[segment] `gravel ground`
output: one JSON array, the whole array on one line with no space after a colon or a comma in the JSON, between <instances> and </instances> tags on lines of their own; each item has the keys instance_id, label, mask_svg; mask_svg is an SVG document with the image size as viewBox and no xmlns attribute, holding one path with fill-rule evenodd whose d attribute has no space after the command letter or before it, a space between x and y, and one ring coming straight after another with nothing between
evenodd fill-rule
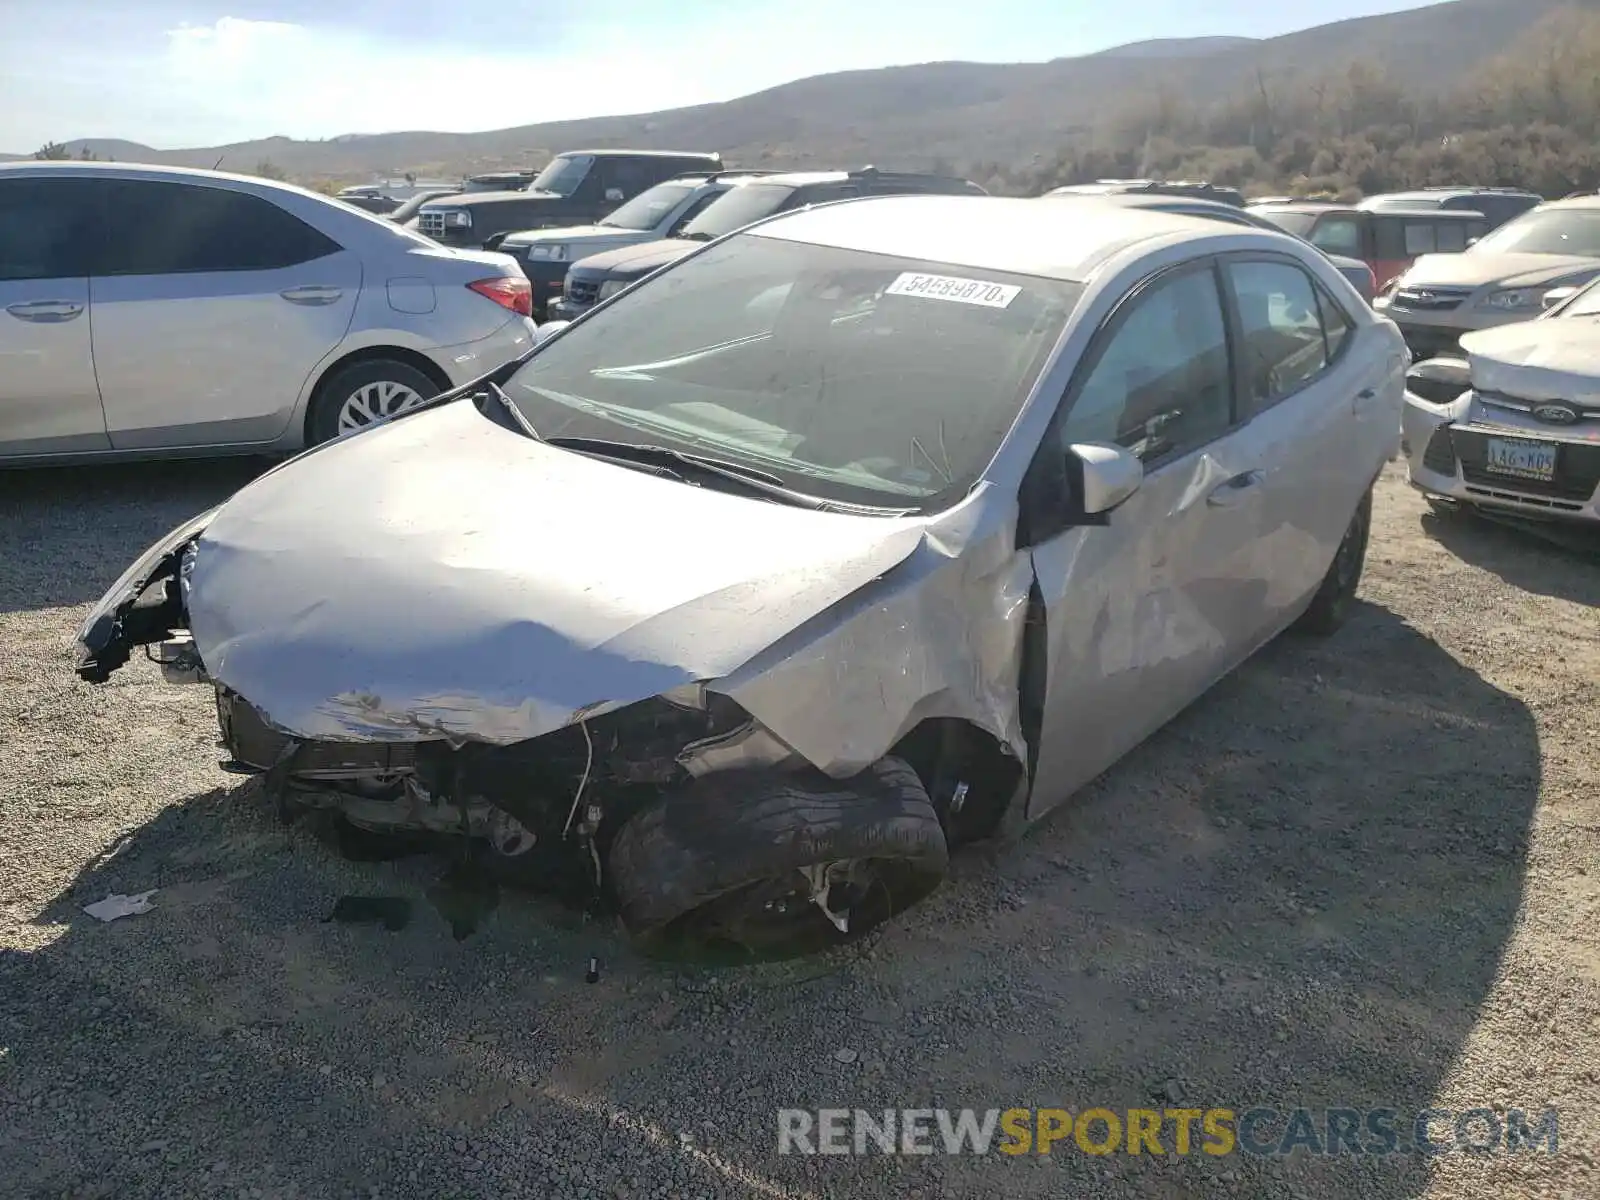
<instances>
[{"instance_id":1,"label":"gravel ground","mask_svg":"<svg viewBox=\"0 0 1600 1200\"><path fill-rule=\"evenodd\" d=\"M1469 518L1434 518L1391 470L1380 486L1363 606L1334 640L1274 645L1020 845L963 853L948 884L920 909L848 955L723 973L674 970L633 957L611 928L525 896L505 897L479 934L460 943L421 898L438 870L427 860L350 863L303 829L278 826L250 785L219 772L209 694L165 685L140 661L97 690L73 680L68 640L84 609L146 543L245 480L249 466L208 464L0 476L0 1195L36 1197L847 1197L904 1196L1590 1197L1600 1193L1592 1099L1600 1081L1600 569L1593 560ZM1047 1156L809 1158L775 1153L778 1107L1108 1106L1559 1108L1560 1152L1486 1156L1090 1157L1066 1144ZM419 916L401 932L323 921L344 893L413 895ZM102 926L79 910L108 893L158 888L151 913ZM584 985L588 956L602 958L602 981Z\"/></svg>"}]
</instances>

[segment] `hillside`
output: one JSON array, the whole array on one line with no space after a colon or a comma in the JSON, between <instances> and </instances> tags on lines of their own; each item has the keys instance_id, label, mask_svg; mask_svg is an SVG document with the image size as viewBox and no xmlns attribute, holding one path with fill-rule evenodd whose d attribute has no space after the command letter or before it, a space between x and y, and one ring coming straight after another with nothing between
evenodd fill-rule
<instances>
[{"instance_id":1,"label":"hillside","mask_svg":"<svg viewBox=\"0 0 1600 1200\"><path fill-rule=\"evenodd\" d=\"M249 170L266 161L302 180L357 180L379 172L455 173L540 163L557 150L613 146L720 150L730 162L777 165L876 164L906 167L984 162L1018 164L1051 157L1063 146L1107 137L1110 121L1156 96L1193 109L1225 100L1244 88L1311 74L1336 75L1355 66L1394 77L1417 95L1454 89L1536 22L1563 8L1600 11L1600 0L1455 0L1404 13L1343 21L1268 40L1228 38L1175 39L1138 43L1083 57L1014 64L943 62L847 72L803 79L730 101L659 112L538 124L480 133L399 132L313 141L270 138L227 146L167 151L107 140L68 143L74 156L85 146L102 157Z\"/></svg>"},{"instance_id":2,"label":"hillside","mask_svg":"<svg viewBox=\"0 0 1600 1200\"><path fill-rule=\"evenodd\" d=\"M1175 38L1153 39L1110 48L1086 57L1126 59L1165 59L1197 57L1257 44L1257 39L1241 37L1216 36L1179 39Z\"/></svg>"}]
</instances>

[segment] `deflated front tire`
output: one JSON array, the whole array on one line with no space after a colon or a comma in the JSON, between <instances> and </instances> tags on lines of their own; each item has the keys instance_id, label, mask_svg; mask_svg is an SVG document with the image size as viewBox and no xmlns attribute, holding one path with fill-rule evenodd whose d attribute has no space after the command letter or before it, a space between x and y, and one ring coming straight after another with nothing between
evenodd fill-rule
<instances>
[{"instance_id":1,"label":"deflated front tire","mask_svg":"<svg viewBox=\"0 0 1600 1200\"><path fill-rule=\"evenodd\" d=\"M948 849L939 818L918 775L905 761L890 757L849 780L837 781L815 771L731 770L704 776L632 817L618 833L609 853L609 871L625 925L633 940L645 951L671 956L689 949L749 960L795 957L854 940L935 890L948 868Z\"/></svg>"}]
</instances>

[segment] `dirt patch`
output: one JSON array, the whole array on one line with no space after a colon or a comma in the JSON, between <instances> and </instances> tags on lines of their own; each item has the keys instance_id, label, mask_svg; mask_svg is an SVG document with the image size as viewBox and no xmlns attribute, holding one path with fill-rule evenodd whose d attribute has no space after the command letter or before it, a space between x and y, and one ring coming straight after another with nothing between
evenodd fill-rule
<instances>
[{"instance_id":1,"label":"dirt patch","mask_svg":"<svg viewBox=\"0 0 1600 1200\"><path fill-rule=\"evenodd\" d=\"M238 485L239 467L190 466L0 478L0 997L0 1158L11 1194L35 1196L1051 1196L1453 1197L1596 1195L1594 1097L1600 1067L1600 567L1584 555L1475 520L1432 517L1392 470L1380 485L1362 606L1335 639L1276 643L1017 847L960 854L950 880L921 908L854 952L822 960L725 973L676 972L636 959L606 925L520 897L503 899L478 935L459 944L425 902L429 863L347 863L300 829L282 830L249 788L219 771L209 694L167 687L141 662L98 691L72 679L69 637L90 602L144 544ZM801 1158L776 1154L778 1108L1056 1106L1398 1109L1561 1110L1558 1154L1090 1157L1066 1142L1049 1156ZM323 921L340 895L408 895L417 915L403 931ZM108 893L155 889L153 912L100 926L78 910ZM591 955L604 963L599 984L582 981Z\"/></svg>"}]
</instances>

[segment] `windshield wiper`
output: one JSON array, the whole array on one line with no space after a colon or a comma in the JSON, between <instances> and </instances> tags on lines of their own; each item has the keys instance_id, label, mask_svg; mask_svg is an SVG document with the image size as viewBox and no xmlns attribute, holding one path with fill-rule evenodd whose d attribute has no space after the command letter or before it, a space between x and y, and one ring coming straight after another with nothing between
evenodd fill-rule
<instances>
[{"instance_id":1,"label":"windshield wiper","mask_svg":"<svg viewBox=\"0 0 1600 1200\"><path fill-rule=\"evenodd\" d=\"M748 490L804 507L819 509L826 507L828 502L787 488L778 475L762 469L722 459L656 445L632 443L600 438L569 436L555 436L543 440L553 446L620 462L667 472L688 483L690 474L708 475L736 483Z\"/></svg>"},{"instance_id":2,"label":"windshield wiper","mask_svg":"<svg viewBox=\"0 0 1600 1200\"><path fill-rule=\"evenodd\" d=\"M544 440L532 423L503 390L496 381L490 379L487 386L487 394L496 402L515 429L535 441Z\"/></svg>"},{"instance_id":3,"label":"windshield wiper","mask_svg":"<svg viewBox=\"0 0 1600 1200\"><path fill-rule=\"evenodd\" d=\"M713 241L714 235L704 232L691 232L678 235L679 239L700 242Z\"/></svg>"}]
</instances>

